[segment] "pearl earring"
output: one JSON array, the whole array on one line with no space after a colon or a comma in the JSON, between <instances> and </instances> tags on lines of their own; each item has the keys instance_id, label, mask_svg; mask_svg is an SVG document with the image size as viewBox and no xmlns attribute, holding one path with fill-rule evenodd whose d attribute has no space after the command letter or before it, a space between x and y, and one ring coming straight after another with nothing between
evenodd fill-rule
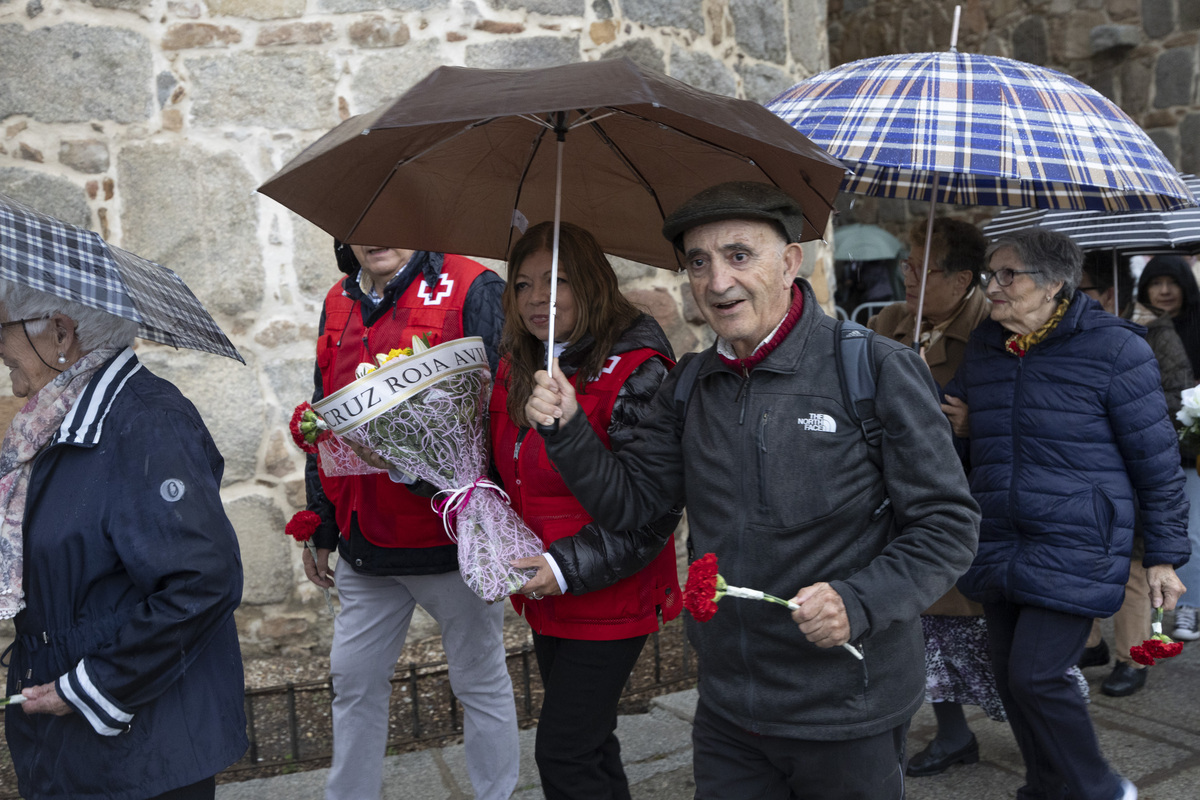
<instances>
[{"instance_id":1,"label":"pearl earring","mask_svg":"<svg viewBox=\"0 0 1200 800\"><path fill-rule=\"evenodd\" d=\"M65 364L67 361L66 357L64 353L59 353L57 359L57 363L61 364Z\"/></svg>"}]
</instances>

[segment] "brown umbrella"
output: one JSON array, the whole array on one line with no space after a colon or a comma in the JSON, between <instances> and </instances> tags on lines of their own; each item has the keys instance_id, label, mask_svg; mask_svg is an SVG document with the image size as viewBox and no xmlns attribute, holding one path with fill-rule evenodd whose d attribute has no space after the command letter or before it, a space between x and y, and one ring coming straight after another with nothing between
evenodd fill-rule
<instances>
[{"instance_id":1,"label":"brown umbrella","mask_svg":"<svg viewBox=\"0 0 1200 800\"><path fill-rule=\"evenodd\" d=\"M525 225L555 218L558 152L561 141L561 219L589 229L610 254L670 269L680 268L674 252L661 235L662 218L697 191L731 179L774 183L800 202L806 213L805 240L821 236L845 167L762 106L705 92L621 59L528 70L484 70L439 67L400 98L368 114L348 119L300 154L259 189L344 242L448 252L503 259Z\"/></svg>"}]
</instances>

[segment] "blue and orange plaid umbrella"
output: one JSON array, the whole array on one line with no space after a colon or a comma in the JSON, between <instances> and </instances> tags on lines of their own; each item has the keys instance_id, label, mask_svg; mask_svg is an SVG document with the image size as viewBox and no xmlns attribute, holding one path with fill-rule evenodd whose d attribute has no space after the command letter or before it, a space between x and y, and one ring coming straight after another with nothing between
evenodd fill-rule
<instances>
[{"instance_id":1,"label":"blue and orange plaid umbrella","mask_svg":"<svg viewBox=\"0 0 1200 800\"><path fill-rule=\"evenodd\" d=\"M963 204L1124 211L1175 208L1196 203L1175 170L1141 128L1107 98L1073 78L1048 69L1010 59L953 52L937 52L878 57L845 64L801 82L767 104L768 108L854 170L841 189L857 194Z\"/></svg>"},{"instance_id":2,"label":"blue and orange plaid umbrella","mask_svg":"<svg viewBox=\"0 0 1200 800\"><path fill-rule=\"evenodd\" d=\"M930 201L930 225L925 256L928 263L933 217L937 203L1110 211L1137 211L1179 208L1197 203L1171 164L1138 125L1103 95L1067 75L1016 60L955 52L907 54L866 59L842 65L801 82L767 104L768 108L852 169L840 188L853 194ZM918 327L923 308L925 280L923 272L917 315Z\"/></svg>"}]
</instances>

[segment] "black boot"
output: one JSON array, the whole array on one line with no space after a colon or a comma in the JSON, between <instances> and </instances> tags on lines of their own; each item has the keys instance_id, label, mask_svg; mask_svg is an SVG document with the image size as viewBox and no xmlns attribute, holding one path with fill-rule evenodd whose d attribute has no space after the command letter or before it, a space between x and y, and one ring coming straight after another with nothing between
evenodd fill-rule
<instances>
[{"instance_id":1,"label":"black boot","mask_svg":"<svg viewBox=\"0 0 1200 800\"><path fill-rule=\"evenodd\" d=\"M1101 684L1101 690L1103 694L1113 697L1123 697L1131 695L1140 690L1145 684L1148 673L1148 668L1137 669L1123 662L1118 662L1111 673Z\"/></svg>"},{"instance_id":2,"label":"black boot","mask_svg":"<svg viewBox=\"0 0 1200 800\"><path fill-rule=\"evenodd\" d=\"M906 774L911 777L920 777L936 775L941 773L954 764L973 764L979 762L979 751L977 739L972 735L968 744L957 750L947 753L942 749L940 740L935 738L924 750L912 757L907 765Z\"/></svg>"},{"instance_id":3,"label":"black boot","mask_svg":"<svg viewBox=\"0 0 1200 800\"><path fill-rule=\"evenodd\" d=\"M1110 659L1110 651L1106 642L1102 638L1100 643L1093 647L1085 648L1081 657L1078 663L1078 667L1082 669L1095 666L1104 666L1108 664Z\"/></svg>"}]
</instances>

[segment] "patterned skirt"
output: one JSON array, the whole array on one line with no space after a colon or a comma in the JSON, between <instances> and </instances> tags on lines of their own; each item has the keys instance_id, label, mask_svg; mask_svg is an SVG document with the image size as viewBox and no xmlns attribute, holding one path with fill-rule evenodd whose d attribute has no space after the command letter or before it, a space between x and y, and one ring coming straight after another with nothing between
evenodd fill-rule
<instances>
[{"instance_id":1,"label":"patterned skirt","mask_svg":"<svg viewBox=\"0 0 1200 800\"><path fill-rule=\"evenodd\" d=\"M1001 722L1007 719L996 685L995 677L990 661L986 620L982 617L931 616L922 614L921 619L925 638L926 688L926 702L948 702L979 706L990 719ZM1074 666L1066 673L1074 679L1084 700L1089 702L1089 687L1081 671Z\"/></svg>"}]
</instances>

